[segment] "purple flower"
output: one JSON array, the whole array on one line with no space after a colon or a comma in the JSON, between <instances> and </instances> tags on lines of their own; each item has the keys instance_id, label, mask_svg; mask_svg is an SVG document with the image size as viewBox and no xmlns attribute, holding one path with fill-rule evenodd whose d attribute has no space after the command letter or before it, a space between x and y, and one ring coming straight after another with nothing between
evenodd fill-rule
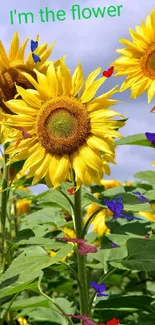
<instances>
[{"instance_id":1,"label":"purple flower","mask_svg":"<svg viewBox=\"0 0 155 325\"><path fill-rule=\"evenodd\" d=\"M65 314L63 315L75 318L82 319L82 325L96 325L98 324L94 322L89 320L89 317L84 315L75 315L69 314Z\"/></svg>"},{"instance_id":2,"label":"purple flower","mask_svg":"<svg viewBox=\"0 0 155 325\"><path fill-rule=\"evenodd\" d=\"M146 235L145 237L147 240L150 236L151 235Z\"/></svg>"},{"instance_id":3,"label":"purple flower","mask_svg":"<svg viewBox=\"0 0 155 325\"><path fill-rule=\"evenodd\" d=\"M134 193L137 197L138 195L138 199L142 202L146 202L149 203L149 201L146 197L142 196L140 192L133 192L133 195Z\"/></svg>"},{"instance_id":4,"label":"purple flower","mask_svg":"<svg viewBox=\"0 0 155 325\"><path fill-rule=\"evenodd\" d=\"M122 202L122 198L120 196L115 199L110 200L106 199L104 201L105 205L114 213L113 218L113 219L124 218L128 219L129 220L141 220L141 218L140 218L126 215L122 213L121 214L122 210L123 212L124 206Z\"/></svg>"},{"instance_id":5,"label":"purple flower","mask_svg":"<svg viewBox=\"0 0 155 325\"><path fill-rule=\"evenodd\" d=\"M114 248L120 248L120 246L114 243L111 243L111 247Z\"/></svg>"},{"instance_id":6,"label":"purple flower","mask_svg":"<svg viewBox=\"0 0 155 325\"><path fill-rule=\"evenodd\" d=\"M145 135L149 142L155 146L155 133L152 133L146 132Z\"/></svg>"},{"instance_id":7,"label":"purple flower","mask_svg":"<svg viewBox=\"0 0 155 325\"><path fill-rule=\"evenodd\" d=\"M97 293L97 297L108 296L108 294L103 294L102 292L106 291L106 286L102 283L99 284L93 281L90 281L90 284L92 287Z\"/></svg>"}]
</instances>

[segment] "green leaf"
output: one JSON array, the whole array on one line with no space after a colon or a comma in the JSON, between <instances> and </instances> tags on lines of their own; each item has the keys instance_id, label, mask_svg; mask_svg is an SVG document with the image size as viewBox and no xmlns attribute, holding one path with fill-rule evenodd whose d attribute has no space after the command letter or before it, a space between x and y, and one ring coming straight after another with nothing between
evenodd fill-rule
<instances>
[{"instance_id":1,"label":"green leaf","mask_svg":"<svg viewBox=\"0 0 155 325\"><path fill-rule=\"evenodd\" d=\"M102 310L109 308L118 309L118 308L122 310L126 309L127 308L144 310L150 312L155 313L155 308L150 305L154 302L154 299L148 296L143 295L141 296L137 295L139 296L134 295L136 296L120 296L115 298L111 298L107 300L101 301L95 306L95 310L101 309Z\"/></svg>"},{"instance_id":2,"label":"green leaf","mask_svg":"<svg viewBox=\"0 0 155 325\"><path fill-rule=\"evenodd\" d=\"M50 225L55 227L60 226L58 227L64 226L64 225L66 222L64 218L65 217L60 214L60 210L56 208L51 207L47 207L32 213L24 217L22 224L22 229L24 224L24 227L33 229L34 228L38 225L46 225L44 224Z\"/></svg>"},{"instance_id":3,"label":"green leaf","mask_svg":"<svg viewBox=\"0 0 155 325\"><path fill-rule=\"evenodd\" d=\"M140 134L137 134L128 136L116 141L115 140L115 144L116 146L121 145L136 145L141 146L154 147L147 139L144 133Z\"/></svg>"},{"instance_id":4,"label":"green leaf","mask_svg":"<svg viewBox=\"0 0 155 325\"><path fill-rule=\"evenodd\" d=\"M137 172L134 176L135 178L142 179L144 181L152 184L155 185L155 171L148 170L146 171Z\"/></svg>"},{"instance_id":5,"label":"green leaf","mask_svg":"<svg viewBox=\"0 0 155 325\"><path fill-rule=\"evenodd\" d=\"M148 190L150 191L146 192L144 196L149 200L151 201L155 200L155 189L151 189L153 190Z\"/></svg>"},{"instance_id":6,"label":"green leaf","mask_svg":"<svg viewBox=\"0 0 155 325\"><path fill-rule=\"evenodd\" d=\"M124 187L122 186L118 186L107 190L103 192L104 197L108 197L107 196L109 197L122 194L123 193L125 193Z\"/></svg>"},{"instance_id":7,"label":"green leaf","mask_svg":"<svg viewBox=\"0 0 155 325\"><path fill-rule=\"evenodd\" d=\"M155 242L154 240L133 238L127 241L127 245L128 255L127 259L121 261L122 265L132 270L151 271L155 270Z\"/></svg>"},{"instance_id":8,"label":"green leaf","mask_svg":"<svg viewBox=\"0 0 155 325\"><path fill-rule=\"evenodd\" d=\"M0 298L22 291L27 289L27 285L33 282L36 278L40 276L41 270L50 266L58 262L65 257L72 251L73 247L71 244L67 244L62 248L60 249L54 257L49 257L44 249L38 246L26 249L24 252L14 259L12 263L5 273L1 276L0 281Z\"/></svg>"},{"instance_id":9,"label":"green leaf","mask_svg":"<svg viewBox=\"0 0 155 325\"><path fill-rule=\"evenodd\" d=\"M15 301L10 308L10 311L14 311L28 308L39 307L43 306L44 307L48 307L49 303L49 301L45 298L41 296L34 296L36 297L32 297L28 299L23 299L23 301L20 297L20 300ZM10 304L6 303L8 304L4 304L3 307L5 309Z\"/></svg>"},{"instance_id":10,"label":"green leaf","mask_svg":"<svg viewBox=\"0 0 155 325\"><path fill-rule=\"evenodd\" d=\"M60 191L56 190L49 190L43 193L42 193L35 197L35 200L37 200L39 204L44 203L51 203L55 204L55 206L61 207L63 209L67 210L70 214L72 213L70 205L67 199Z\"/></svg>"},{"instance_id":11,"label":"green leaf","mask_svg":"<svg viewBox=\"0 0 155 325\"><path fill-rule=\"evenodd\" d=\"M56 242L55 239L46 238L42 237L34 237L30 238L26 240L21 240L17 243L15 244L19 246L28 245L38 245L42 247L47 250L58 250L60 248L64 247L64 243L60 242Z\"/></svg>"}]
</instances>

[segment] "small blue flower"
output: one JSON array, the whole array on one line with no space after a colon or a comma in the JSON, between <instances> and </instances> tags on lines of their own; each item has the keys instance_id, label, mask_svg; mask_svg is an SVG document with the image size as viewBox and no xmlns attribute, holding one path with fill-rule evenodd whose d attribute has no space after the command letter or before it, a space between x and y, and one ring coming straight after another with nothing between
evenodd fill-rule
<instances>
[{"instance_id":1,"label":"small blue flower","mask_svg":"<svg viewBox=\"0 0 155 325\"><path fill-rule=\"evenodd\" d=\"M92 287L97 293L97 297L108 296L108 294L103 294L102 291L103 293L106 289L106 286L105 285L101 283L102 284L99 284L93 281L90 281L90 284Z\"/></svg>"}]
</instances>

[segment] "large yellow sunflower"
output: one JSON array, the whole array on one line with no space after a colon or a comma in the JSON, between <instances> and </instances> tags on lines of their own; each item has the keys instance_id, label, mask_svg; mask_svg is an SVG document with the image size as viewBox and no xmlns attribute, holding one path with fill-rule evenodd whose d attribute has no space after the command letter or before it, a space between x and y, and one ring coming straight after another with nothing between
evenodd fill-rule
<instances>
[{"instance_id":1,"label":"large yellow sunflower","mask_svg":"<svg viewBox=\"0 0 155 325\"><path fill-rule=\"evenodd\" d=\"M25 60L24 58L26 46L29 40L28 37L20 47L18 34L19 33L15 32L11 42L9 51L8 56L3 45L0 40L0 105L7 114L12 112L5 106L4 101L15 98L16 90L15 83L25 88L25 89L33 87L28 80L24 76L21 71L25 71L31 73L35 77L33 70L35 67L38 71L42 72L46 71L49 62L46 62L51 53L54 43L48 48L48 43L46 43L39 45L35 52L40 58L42 62L35 63L32 57L32 53L30 52ZM54 63L58 66L59 60ZM36 40L39 41L39 36L37 36Z\"/></svg>"},{"instance_id":2,"label":"large yellow sunflower","mask_svg":"<svg viewBox=\"0 0 155 325\"><path fill-rule=\"evenodd\" d=\"M103 68L98 68L88 75L85 84L81 64L79 63L72 77L70 71L62 60L57 70L52 62L49 66L45 75L35 70L38 82L30 75L24 72L24 75L36 90L26 90L20 86L16 86L18 94L23 99L18 99L10 100L5 103L8 108L18 115L7 115L8 119L8 125L13 126L22 126L32 137L28 139L23 139L17 148L13 142L7 151L10 155L10 162L21 160L26 160L22 169L21 173L28 178L34 176L33 180L33 184L35 184L45 177L47 185L57 187L63 182L73 178L72 171L74 169L77 185L77 189L81 184L90 185L93 183L99 184L105 172L109 174L108 161L114 163L114 142L113 137L122 137L117 130L125 124L124 121L114 120L110 119L116 116L124 116L114 111L107 109L112 105L116 104L119 100L109 99L110 96L117 92L117 86L106 93L95 99L94 97L97 91L106 79L104 76L95 81L95 79ZM78 93L82 90L80 95Z\"/></svg>"},{"instance_id":3,"label":"large yellow sunflower","mask_svg":"<svg viewBox=\"0 0 155 325\"><path fill-rule=\"evenodd\" d=\"M124 49L118 49L117 52L123 55L115 60L112 64L115 68L116 73L115 76L127 76L126 80L122 84L120 90L123 91L129 88L131 89L131 98L135 98L142 94L146 90L148 94L148 103L150 103L155 93L155 10L151 10L151 15L147 15L146 22L142 21L141 26L136 26L136 31L129 29L130 34L132 41L125 39L120 39L121 43L126 46Z\"/></svg>"}]
</instances>

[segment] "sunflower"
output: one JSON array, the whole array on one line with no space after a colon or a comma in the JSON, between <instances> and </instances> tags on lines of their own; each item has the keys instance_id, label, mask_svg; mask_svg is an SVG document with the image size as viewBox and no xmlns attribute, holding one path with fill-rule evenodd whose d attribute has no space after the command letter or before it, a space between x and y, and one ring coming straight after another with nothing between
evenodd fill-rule
<instances>
[{"instance_id":1,"label":"sunflower","mask_svg":"<svg viewBox=\"0 0 155 325\"><path fill-rule=\"evenodd\" d=\"M18 34L19 33L15 32L11 42L9 51L8 56L3 45L0 40L0 105L7 114L12 112L5 106L4 101L11 99L13 99L16 94L16 90L15 83L21 86L26 89L32 87L31 83L26 79L22 73L24 71L31 73L35 78L35 74L33 71L34 68L41 72L46 71L48 66L49 62L46 61L50 55L54 45L54 43L48 48L48 44L44 43L43 45L39 45L35 52L40 58L42 62L35 63L32 57L31 51L25 61L24 57L26 46L29 40L28 37L20 47ZM55 62L56 67L59 63L59 60ZM36 41L39 41L39 36L37 36Z\"/></svg>"},{"instance_id":2,"label":"sunflower","mask_svg":"<svg viewBox=\"0 0 155 325\"><path fill-rule=\"evenodd\" d=\"M6 116L2 111L0 108L0 144L4 145L5 143L13 141L18 140L21 134L21 132L15 129L10 127L7 125L6 124Z\"/></svg>"},{"instance_id":3,"label":"sunflower","mask_svg":"<svg viewBox=\"0 0 155 325\"><path fill-rule=\"evenodd\" d=\"M91 223L92 227L93 226L92 230L97 233L99 237L103 235L103 234L107 234L110 233L110 229L107 227L106 223L106 219L114 214L108 209L104 209L97 213L95 217ZM96 211L99 209L99 206L95 204L91 204L87 207L86 211L87 213L85 221Z\"/></svg>"},{"instance_id":4,"label":"sunflower","mask_svg":"<svg viewBox=\"0 0 155 325\"><path fill-rule=\"evenodd\" d=\"M125 39L120 39L120 43L126 46L124 49L118 49L117 52L123 54L112 63L115 68L116 76L127 76L126 80L122 84L120 90L123 91L129 88L131 89L131 98L135 98L142 94L146 90L148 94L148 103L150 103L155 93L155 10L151 10L151 15L147 15L146 22L142 21L141 26L136 26L135 30L129 29L130 34L132 41Z\"/></svg>"},{"instance_id":5,"label":"sunflower","mask_svg":"<svg viewBox=\"0 0 155 325\"><path fill-rule=\"evenodd\" d=\"M23 139L17 147L12 143L6 152L10 155L10 162L21 160L26 160L22 169L22 174L29 178L34 176L32 184L35 184L45 177L45 181L49 187L53 186L55 188L68 179L73 181L73 175L72 171L74 170L77 189L81 184L88 185L93 183L100 184L101 179L105 173L109 173L109 169L108 162L115 163L114 158L114 137L122 137L117 130L126 123L123 121L109 119L116 116L124 116L114 111L107 109L112 105L116 104L119 100L109 99L110 96L117 92L117 86L106 93L95 99L94 97L97 91L106 79L105 76L95 80L98 74L101 73L102 68L98 68L89 74L84 85L84 78L81 64L79 63L72 77L70 71L62 60L57 70L52 62L49 66L45 75L35 70L37 77L37 81L30 75L26 73L23 74L36 89L25 89L16 85L17 92L21 99L15 99L5 102L6 106L17 115L7 115L9 126L21 126L31 135L31 139ZM79 95L80 89L82 93Z\"/></svg>"}]
</instances>

